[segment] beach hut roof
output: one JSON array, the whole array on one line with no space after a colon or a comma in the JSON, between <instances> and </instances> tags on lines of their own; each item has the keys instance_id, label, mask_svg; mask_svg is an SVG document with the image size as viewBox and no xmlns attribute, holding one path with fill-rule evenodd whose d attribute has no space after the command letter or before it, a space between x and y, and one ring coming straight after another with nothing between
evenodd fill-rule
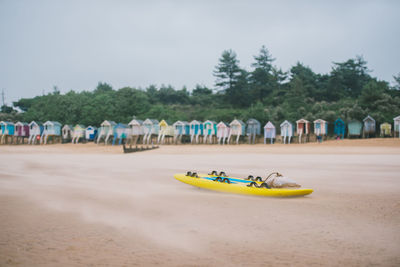
<instances>
[{"instance_id":1,"label":"beach hut roof","mask_svg":"<svg viewBox=\"0 0 400 267\"><path fill-rule=\"evenodd\" d=\"M387 122L385 122L380 125L381 126L391 126L391 124Z\"/></svg>"},{"instance_id":2,"label":"beach hut roof","mask_svg":"<svg viewBox=\"0 0 400 267\"><path fill-rule=\"evenodd\" d=\"M310 122L304 119L299 119L301 120L297 120L296 123L308 123Z\"/></svg>"},{"instance_id":3,"label":"beach hut roof","mask_svg":"<svg viewBox=\"0 0 400 267\"><path fill-rule=\"evenodd\" d=\"M376 122L375 121L369 114L366 118L364 118L363 122L364 120L364 122L369 120L370 121Z\"/></svg>"},{"instance_id":4,"label":"beach hut roof","mask_svg":"<svg viewBox=\"0 0 400 267\"><path fill-rule=\"evenodd\" d=\"M43 124L39 122L33 121L29 123L29 127L30 126L34 124L36 124L38 126L42 126Z\"/></svg>"},{"instance_id":5,"label":"beach hut roof","mask_svg":"<svg viewBox=\"0 0 400 267\"><path fill-rule=\"evenodd\" d=\"M289 124L290 125L292 124L288 121L286 120L280 124L280 127L284 127L282 126Z\"/></svg>"},{"instance_id":6,"label":"beach hut roof","mask_svg":"<svg viewBox=\"0 0 400 267\"><path fill-rule=\"evenodd\" d=\"M321 119L318 119L313 122L314 124L317 123L328 123L326 121Z\"/></svg>"},{"instance_id":7,"label":"beach hut roof","mask_svg":"<svg viewBox=\"0 0 400 267\"><path fill-rule=\"evenodd\" d=\"M251 118L247 120L246 123L246 124L251 125L261 125L261 123L257 120L253 118Z\"/></svg>"},{"instance_id":8,"label":"beach hut roof","mask_svg":"<svg viewBox=\"0 0 400 267\"><path fill-rule=\"evenodd\" d=\"M143 124L143 121L142 120L132 119L129 123L128 125L131 126L135 125L139 125L139 126Z\"/></svg>"},{"instance_id":9,"label":"beach hut roof","mask_svg":"<svg viewBox=\"0 0 400 267\"><path fill-rule=\"evenodd\" d=\"M63 130L69 128L71 130L74 128L72 127L74 126L70 125L67 124L62 127Z\"/></svg>"},{"instance_id":10,"label":"beach hut roof","mask_svg":"<svg viewBox=\"0 0 400 267\"><path fill-rule=\"evenodd\" d=\"M228 127L230 126L226 123L221 121L221 122L218 123L217 126L218 127L222 126L227 127Z\"/></svg>"},{"instance_id":11,"label":"beach hut roof","mask_svg":"<svg viewBox=\"0 0 400 267\"><path fill-rule=\"evenodd\" d=\"M85 126L81 124L76 124L74 128L78 128L85 129Z\"/></svg>"},{"instance_id":12,"label":"beach hut roof","mask_svg":"<svg viewBox=\"0 0 400 267\"><path fill-rule=\"evenodd\" d=\"M245 126L245 123L241 120L235 119L229 124L232 125L236 125L240 124L241 126Z\"/></svg>"},{"instance_id":13,"label":"beach hut roof","mask_svg":"<svg viewBox=\"0 0 400 267\"><path fill-rule=\"evenodd\" d=\"M193 120L190 122L190 125L197 124L201 124L202 122L201 121Z\"/></svg>"},{"instance_id":14,"label":"beach hut roof","mask_svg":"<svg viewBox=\"0 0 400 267\"><path fill-rule=\"evenodd\" d=\"M335 124L336 122L340 122L344 123L344 122L341 118L337 118L339 119L336 119Z\"/></svg>"},{"instance_id":15,"label":"beach hut roof","mask_svg":"<svg viewBox=\"0 0 400 267\"><path fill-rule=\"evenodd\" d=\"M14 123L13 122L5 121L1 121L0 124L9 125L14 125Z\"/></svg>"},{"instance_id":16,"label":"beach hut roof","mask_svg":"<svg viewBox=\"0 0 400 267\"><path fill-rule=\"evenodd\" d=\"M19 122L15 123L16 127L17 125L22 126L26 126L29 124L25 122L17 121Z\"/></svg>"},{"instance_id":17,"label":"beach hut roof","mask_svg":"<svg viewBox=\"0 0 400 267\"><path fill-rule=\"evenodd\" d=\"M102 126L115 126L117 123L113 121L106 120L102 122L101 125Z\"/></svg>"},{"instance_id":18,"label":"beach hut roof","mask_svg":"<svg viewBox=\"0 0 400 267\"><path fill-rule=\"evenodd\" d=\"M161 126L167 126L171 125L171 122L167 120L164 120L164 119L160 121L159 124Z\"/></svg>"},{"instance_id":19,"label":"beach hut roof","mask_svg":"<svg viewBox=\"0 0 400 267\"><path fill-rule=\"evenodd\" d=\"M127 125L122 123L118 123L115 127L116 128L128 128L128 126Z\"/></svg>"},{"instance_id":20,"label":"beach hut roof","mask_svg":"<svg viewBox=\"0 0 400 267\"><path fill-rule=\"evenodd\" d=\"M275 127L272 122L268 121L264 127L264 129L275 129Z\"/></svg>"},{"instance_id":21,"label":"beach hut roof","mask_svg":"<svg viewBox=\"0 0 400 267\"><path fill-rule=\"evenodd\" d=\"M96 130L97 128L97 127L89 125L89 126L86 127L86 131L88 129L92 129Z\"/></svg>"},{"instance_id":22,"label":"beach hut roof","mask_svg":"<svg viewBox=\"0 0 400 267\"><path fill-rule=\"evenodd\" d=\"M153 119L147 119L142 123L145 124L150 124L154 125L157 124L158 126L159 122L160 121Z\"/></svg>"},{"instance_id":23,"label":"beach hut roof","mask_svg":"<svg viewBox=\"0 0 400 267\"><path fill-rule=\"evenodd\" d=\"M395 121L400 121L400 116L398 116L393 119Z\"/></svg>"},{"instance_id":24,"label":"beach hut roof","mask_svg":"<svg viewBox=\"0 0 400 267\"><path fill-rule=\"evenodd\" d=\"M202 123L204 124L210 123L213 124L217 124L215 121L207 120Z\"/></svg>"},{"instance_id":25,"label":"beach hut roof","mask_svg":"<svg viewBox=\"0 0 400 267\"><path fill-rule=\"evenodd\" d=\"M42 125L49 125L60 126L61 128L61 124L59 122L55 121L47 121Z\"/></svg>"},{"instance_id":26,"label":"beach hut roof","mask_svg":"<svg viewBox=\"0 0 400 267\"><path fill-rule=\"evenodd\" d=\"M180 125L188 125L190 124L186 121L175 121L177 122L173 123L173 126Z\"/></svg>"}]
</instances>

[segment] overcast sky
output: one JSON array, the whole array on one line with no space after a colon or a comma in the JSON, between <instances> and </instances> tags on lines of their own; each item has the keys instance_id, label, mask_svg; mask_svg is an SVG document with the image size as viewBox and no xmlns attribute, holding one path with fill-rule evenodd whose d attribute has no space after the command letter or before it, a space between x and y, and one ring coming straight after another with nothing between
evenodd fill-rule
<instances>
[{"instance_id":1,"label":"overcast sky","mask_svg":"<svg viewBox=\"0 0 400 267\"><path fill-rule=\"evenodd\" d=\"M115 89L127 86L144 88L152 84L170 84L178 89L185 85L191 90L197 83L213 87L215 80L212 73L223 50L232 49L237 53L240 65L248 70L261 46L265 45L276 59L275 65L286 71L299 60L318 73L329 73L333 61L341 62L362 54L374 76L392 82L392 76L400 73L400 1L206 1L76 1L68 0L62 1L0 0L0 89L4 89L7 103L26 97L31 97L52 91L54 84L64 93L72 89L77 91L94 89L99 81L110 83Z\"/></svg>"}]
</instances>

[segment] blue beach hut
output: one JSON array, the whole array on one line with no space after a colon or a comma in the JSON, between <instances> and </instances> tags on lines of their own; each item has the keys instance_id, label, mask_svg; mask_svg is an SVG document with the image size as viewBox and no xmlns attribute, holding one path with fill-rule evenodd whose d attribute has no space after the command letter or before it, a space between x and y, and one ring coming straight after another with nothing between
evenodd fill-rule
<instances>
[{"instance_id":1,"label":"blue beach hut","mask_svg":"<svg viewBox=\"0 0 400 267\"><path fill-rule=\"evenodd\" d=\"M38 141L39 141L44 129L44 127L41 123L33 121L29 123L29 134L28 144L35 144L37 140Z\"/></svg>"},{"instance_id":2,"label":"blue beach hut","mask_svg":"<svg viewBox=\"0 0 400 267\"><path fill-rule=\"evenodd\" d=\"M173 124L174 132L174 143L177 143L178 139L181 143L182 136L186 135L190 135L190 126L188 122L184 121L178 121Z\"/></svg>"},{"instance_id":3,"label":"blue beach hut","mask_svg":"<svg viewBox=\"0 0 400 267\"><path fill-rule=\"evenodd\" d=\"M249 145L250 143L254 144L256 135L260 135L261 133L261 125L259 121L255 119L251 118L252 119L247 120L247 127L246 131L247 135L249 138Z\"/></svg>"},{"instance_id":4,"label":"blue beach hut","mask_svg":"<svg viewBox=\"0 0 400 267\"><path fill-rule=\"evenodd\" d=\"M334 133L338 138L343 139L345 134L346 128L345 122L340 118L338 118L334 123Z\"/></svg>"},{"instance_id":5,"label":"blue beach hut","mask_svg":"<svg viewBox=\"0 0 400 267\"><path fill-rule=\"evenodd\" d=\"M49 137L50 135L53 139L53 143L56 136L61 136L61 126L62 126L59 122L53 121L46 121L43 125L44 128L41 137L40 142L46 144Z\"/></svg>"},{"instance_id":6,"label":"blue beach hut","mask_svg":"<svg viewBox=\"0 0 400 267\"><path fill-rule=\"evenodd\" d=\"M127 138L129 133L129 128L127 125L120 123L118 123L113 129L113 138L112 145L115 145L117 139L119 140L118 144L121 145L123 140Z\"/></svg>"},{"instance_id":7,"label":"blue beach hut","mask_svg":"<svg viewBox=\"0 0 400 267\"><path fill-rule=\"evenodd\" d=\"M159 121L154 119L146 119L143 123L142 128L143 126L143 135L144 133L143 140L143 144L148 143L146 144L150 144L150 141L152 137L152 135L158 135L160 130Z\"/></svg>"},{"instance_id":8,"label":"blue beach hut","mask_svg":"<svg viewBox=\"0 0 400 267\"><path fill-rule=\"evenodd\" d=\"M3 121L0 122L1 131L1 135L14 135L14 128L15 130L14 124L13 122Z\"/></svg>"},{"instance_id":9,"label":"blue beach hut","mask_svg":"<svg viewBox=\"0 0 400 267\"><path fill-rule=\"evenodd\" d=\"M203 135L203 126L202 122L195 120L194 120L190 122L190 130L191 142L192 144L194 140L197 144L199 141L199 136L202 135Z\"/></svg>"},{"instance_id":10,"label":"blue beach hut","mask_svg":"<svg viewBox=\"0 0 400 267\"><path fill-rule=\"evenodd\" d=\"M7 140L9 136L14 136L14 134L15 128L14 123L6 121L2 121L0 122L1 132L1 143L3 144L7 143ZM12 142L12 139L11 140Z\"/></svg>"},{"instance_id":11,"label":"blue beach hut","mask_svg":"<svg viewBox=\"0 0 400 267\"><path fill-rule=\"evenodd\" d=\"M214 136L216 136L217 132L217 123L214 121L208 120L203 123L203 127L204 143L206 143L208 138L210 144L212 144L213 135Z\"/></svg>"},{"instance_id":12,"label":"blue beach hut","mask_svg":"<svg viewBox=\"0 0 400 267\"><path fill-rule=\"evenodd\" d=\"M348 136L360 136L361 134L362 127L362 123L356 120L355 120L348 122Z\"/></svg>"},{"instance_id":13,"label":"blue beach hut","mask_svg":"<svg viewBox=\"0 0 400 267\"><path fill-rule=\"evenodd\" d=\"M88 126L87 128L86 126L85 133L85 139L88 141L94 141L97 135L97 127L92 126Z\"/></svg>"}]
</instances>

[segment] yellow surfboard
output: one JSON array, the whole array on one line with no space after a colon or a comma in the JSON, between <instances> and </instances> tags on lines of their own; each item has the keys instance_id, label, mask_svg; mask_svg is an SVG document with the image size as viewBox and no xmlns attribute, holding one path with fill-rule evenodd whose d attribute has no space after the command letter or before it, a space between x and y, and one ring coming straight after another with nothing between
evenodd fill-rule
<instances>
[{"instance_id":1,"label":"yellow surfboard","mask_svg":"<svg viewBox=\"0 0 400 267\"><path fill-rule=\"evenodd\" d=\"M247 186L251 181L245 179L229 177L222 177L229 180L229 184L226 179L225 182L219 181L215 181L216 175L198 174L197 177L188 176L185 174L175 174L174 178L184 183L192 185L201 188L222 192L241 194L248 195L266 196L279 197L283 197L304 196L312 193L314 189L298 188L293 189L281 188L264 188L251 187ZM256 183L259 185L260 183Z\"/></svg>"}]
</instances>

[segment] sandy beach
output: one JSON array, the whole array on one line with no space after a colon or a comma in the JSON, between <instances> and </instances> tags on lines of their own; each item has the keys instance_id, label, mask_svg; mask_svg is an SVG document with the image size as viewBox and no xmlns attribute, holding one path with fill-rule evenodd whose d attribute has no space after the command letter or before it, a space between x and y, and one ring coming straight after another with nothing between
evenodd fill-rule
<instances>
[{"instance_id":1,"label":"sandy beach","mask_svg":"<svg viewBox=\"0 0 400 267\"><path fill-rule=\"evenodd\" d=\"M232 145L228 146L206 145L166 145L155 150L123 155L121 147L89 144L62 144L44 146L12 145L0 146L0 266L260 266L400 266L400 139L382 139L328 141L321 144L263 145ZM219 193L196 188L179 182L173 178L173 174L190 170L206 172L213 170L225 170L229 175L243 177L250 174L264 176L273 171L278 171L300 183L303 187L315 189L313 195L297 198L268 198Z\"/></svg>"}]
</instances>

